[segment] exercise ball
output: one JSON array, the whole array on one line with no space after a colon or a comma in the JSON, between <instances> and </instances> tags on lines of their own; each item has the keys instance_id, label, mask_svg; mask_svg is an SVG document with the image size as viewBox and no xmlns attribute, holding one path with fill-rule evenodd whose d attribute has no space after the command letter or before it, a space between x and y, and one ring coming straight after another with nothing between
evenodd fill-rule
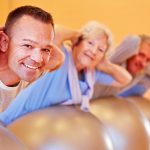
<instances>
[{"instance_id":1,"label":"exercise ball","mask_svg":"<svg viewBox=\"0 0 150 150\"><path fill-rule=\"evenodd\" d=\"M91 113L93 113L105 126L111 137L114 147L115 150L148 150L149 148L149 141L146 129L145 128L143 118L142 116L135 107L133 107L131 103L124 99L120 99L113 97L108 97L110 98L105 98L94 100L91 103Z\"/></svg>"},{"instance_id":2,"label":"exercise ball","mask_svg":"<svg viewBox=\"0 0 150 150\"><path fill-rule=\"evenodd\" d=\"M13 133L12 133L6 128L1 125L0 126L0 150L27 150L23 144L19 141Z\"/></svg>"},{"instance_id":3,"label":"exercise ball","mask_svg":"<svg viewBox=\"0 0 150 150\"><path fill-rule=\"evenodd\" d=\"M132 103L135 107L147 117L150 123L150 100L146 99L147 98L134 96L132 97L128 97L127 100Z\"/></svg>"},{"instance_id":4,"label":"exercise ball","mask_svg":"<svg viewBox=\"0 0 150 150\"><path fill-rule=\"evenodd\" d=\"M27 145L29 149L34 150L112 150L113 148L110 137L109 136L104 127L96 117L89 113L83 112L79 109L77 107L69 106L54 106L56 107L52 107L34 112L31 113L17 120L7 127L15 133L17 137L18 137Z\"/></svg>"},{"instance_id":5,"label":"exercise ball","mask_svg":"<svg viewBox=\"0 0 150 150\"><path fill-rule=\"evenodd\" d=\"M145 127L147 130L147 132L150 140L150 101L147 99L143 97L140 97L134 96L132 97L128 97L127 100L133 104L133 106L137 108L143 117L144 119L145 117ZM150 145L150 142L149 143Z\"/></svg>"}]
</instances>

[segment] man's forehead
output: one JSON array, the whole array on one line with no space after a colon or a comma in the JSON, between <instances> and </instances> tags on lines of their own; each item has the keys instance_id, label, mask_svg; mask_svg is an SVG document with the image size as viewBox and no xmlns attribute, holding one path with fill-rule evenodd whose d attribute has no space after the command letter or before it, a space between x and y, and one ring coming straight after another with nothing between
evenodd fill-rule
<instances>
[{"instance_id":1,"label":"man's forehead","mask_svg":"<svg viewBox=\"0 0 150 150\"><path fill-rule=\"evenodd\" d=\"M18 24L18 22L26 22L30 23L30 21L36 21L43 22L41 21L40 20L33 17L34 16L24 14L24 15L21 16L15 20L14 25L15 23Z\"/></svg>"},{"instance_id":2,"label":"man's forehead","mask_svg":"<svg viewBox=\"0 0 150 150\"><path fill-rule=\"evenodd\" d=\"M140 46L140 51L148 51L146 50L150 51L150 42L146 41L143 41Z\"/></svg>"},{"instance_id":3,"label":"man's forehead","mask_svg":"<svg viewBox=\"0 0 150 150\"><path fill-rule=\"evenodd\" d=\"M27 38L29 39L22 39L22 41L36 45L41 44L39 42L30 38L31 39ZM52 39L51 41L42 41L45 43L43 43L45 47L52 47L53 43Z\"/></svg>"},{"instance_id":4,"label":"man's forehead","mask_svg":"<svg viewBox=\"0 0 150 150\"><path fill-rule=\"evenodd\" d=\"M139 53L136 55L140 55L141 53L150 58L150 43L148 42L142 42L139 49Z\"/></svg>"},{"instance_id":5,"label":"man's forehead","mask_svg":"<svg viewBox=\"0 0 150 150\"><path fill-rule=\"evenodd\" d=\"M46 27L46 30L54 30L52 25L51 23L47 23L43 22L40 20L28 15L24 15L22 16L16 20L12 26L12 30L18 30L16 29L21 28L21 31L23 31L23 29L26 30L27 33L29 29L33 29L35 28L36 30L36 27L41 28L43 28L43 32Z\"/></svg>"},{"instance_id":6,"label":"man's forehead","mask_svg":"<svg viewBox=\"0 0 150 150\"><path fill-rule=\"evenodd\" d=\"M19 21L19 22L14 24L11 30L11 36L14 37L12 36L18 37L18 35L21 39L25 38L27 39L31 37L32 39L33 37L36 38L37 36L38 40L40 37L42 41L42 38L46 38L52 40L54 39L54 31L53 26L49 23L44 23L37 20L33 20L35 21L29 19L27 22L26 18L24 21Z\"/></svg>"}]
</instances>

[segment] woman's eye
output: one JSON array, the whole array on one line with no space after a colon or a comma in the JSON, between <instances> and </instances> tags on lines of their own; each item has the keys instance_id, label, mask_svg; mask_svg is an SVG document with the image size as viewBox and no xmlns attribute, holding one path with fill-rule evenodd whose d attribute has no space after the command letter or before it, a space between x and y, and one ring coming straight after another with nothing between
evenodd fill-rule
<instances>
[{"instance_id":1,"label":"woman's eye","mask_svg":"<svg viewBox=\"0 0 150 150\"><path fill-rule=\"evenodd\" d=\"M100 52L104 52L104 50L100 48L98 49Z\"/></svg>"},{"instance_id":2,"label":"woman's eye","mask_svg":"<svg viewBox=\"0 0 150 150\"><path fill-rule=\"evenodd\" d=\"M42 49L42 51L47 52L51 52L51 49Z\"/></svg>"},{"instance_id":3,"label":"woman's eye","mask_svg":"<svg viewBox=\"0 0 150 150\"><path fill-rule=\"evenodd\" d=\"M93 42L92 41L88 41L88 44L93 45Z\"/></svg>"}]
</instances>

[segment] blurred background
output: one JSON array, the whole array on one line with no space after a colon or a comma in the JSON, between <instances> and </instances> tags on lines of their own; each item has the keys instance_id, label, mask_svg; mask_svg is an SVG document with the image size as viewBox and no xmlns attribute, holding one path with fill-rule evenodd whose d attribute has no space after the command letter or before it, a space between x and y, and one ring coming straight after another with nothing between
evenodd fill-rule
<instances>
[{"instance_id":1,"label":"blurred background","mask_svg":"<svg viewBox=\"0 0 150 150\"><path fill-rule=\"evenodd\" d=\"M55 23L63 24L74 28L78 28L86 22L90 20L97 20L106 25L110 28L114 35L115 42L117 43L121 41L126 35L131 34L150 34L150 21L149 17L150 13L150 0L95 0L42 0L0 0L0 24L3 25L7 16L9 11L19 6L24 5L33 5L38 6L46 10L51 13L52 13Z\"/></svg>"}]
</instances>

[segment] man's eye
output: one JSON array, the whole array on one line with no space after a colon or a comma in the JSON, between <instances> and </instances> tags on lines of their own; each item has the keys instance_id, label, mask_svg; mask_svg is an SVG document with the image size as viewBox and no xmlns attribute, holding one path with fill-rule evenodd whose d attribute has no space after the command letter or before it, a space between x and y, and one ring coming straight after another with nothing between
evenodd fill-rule
<instances>
[{"instance_id":1,"label":"man's eye","mask_svg":"<svg viewBox=\"0 0 150 150\"><path fill-rule=\"evenodd\" d=\"M32 46L28 44L24 44L23 46L27 48L32 49Z\"/></svg>"},{"instance_id":2,"label":"man's eye","mask_svg":"<svg viewBox=\"0 0 150 150\"><path fill-rule=\"evenodd\" d=\"M140 57L144 58L145 56L145 54L143 53L139 53Z\"/></svg>"}]
</instances>

